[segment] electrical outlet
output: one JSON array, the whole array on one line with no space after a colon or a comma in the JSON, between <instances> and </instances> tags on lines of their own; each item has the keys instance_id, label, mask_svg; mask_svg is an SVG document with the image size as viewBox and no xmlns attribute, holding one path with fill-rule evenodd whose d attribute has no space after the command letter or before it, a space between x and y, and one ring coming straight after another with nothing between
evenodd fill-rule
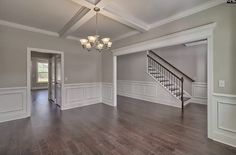
<instances>
[{"instance_id":1,"label":"electrical outlet","mask_svg":"<svg viewBox=\"0 0 236 155\"><path fill-rule=\"evenodd\" d=\"M225 81L223 80L219 80L219 86L220 88L224 88L225 86Z\"/></svg>"}]
</instances>

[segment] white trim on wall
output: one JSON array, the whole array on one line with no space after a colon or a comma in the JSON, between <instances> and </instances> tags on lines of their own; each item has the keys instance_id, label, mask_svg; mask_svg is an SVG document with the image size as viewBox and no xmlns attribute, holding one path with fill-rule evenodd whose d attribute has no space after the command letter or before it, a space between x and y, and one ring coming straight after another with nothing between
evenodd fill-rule
<instances>
[{"instance_id":1,"label":"white trim on wall","mask_svg":"<svg viewBox=\"0 0 236 155\"><path fill-rule=\"evenodd\" d=\"M205 104L206 106L207 102L207 83L201 82L193 82L192 85L192 96L190 102L195 103L201 104Z\"/></svg>"},{"instance_id":2,"label":"white trim on wall","mask_svg":"<svg viewBox=\"0 0 236 155\"><path fill-rule=\"evenodd\" d=\"M129 97L142 100L148 101L153 103L157 103L171 106L181 108L181 101L175 97L165 88L159 83L155 82L142 81L122 80L118 80L117 83L117 91L118 95Z\"/></svg>"},{"instance_id":3,"label":"white trim on wall","mask_svg":"<svg viewBox=\"0 0 236 155\"><path fill-rule=\"evenodd\" d=\"M113 103L113 87L112 83L108 83L102 82L102 103L112 106L114 106Z\"/></svg>"},{"instance_id":4,"label":"white trim on wall","mask_svg":"<svg viewBox=\"0 0 236 155\"><path fill-rule=\"evenodd\" d=\"M51 36L59 37L59 34L55 32L50 31L37 28L24 25L20 24L7 21L3 20L0 20L0 25L7 26L13 28L19 29L32 32L39 33Z\"/></svg>"},{"instance_id":5,"label":"white trim on wall","mask_svg":"<svg viewBox=\"0 0 236 155\"><path fill-rule=\"evenodd\" d=\"M216 94L216 92L213 96L213 101L212 108L214 109L212 113L213 120L213 124L212 128L213 130L212 139L229 145L236 147L236 125L235 121L236 115L236 95L224 94Z\"/></svg>"},{"instance_id":6,"label":"white trim on wall","mask_svg":"<svg viewBox=\"0 0 236 155\"><path fill-rule=\"evenodd\" d=\"M7 88L0 88L0 122L10 121L13 120L29 117L28 112L29 111L30 111L27 105L27 100L26 87L11 87Z\"/></svg>"},{"instance_id":7,"label":"white trim on wall","mask_svg":"<svg viewBox=\"0 0 236 155\"><path fill-rule=\"evenodd\" d=\"M213 111L214 110L212 106L213 102L212 103L213 86L214 82L213 75L213 49L214 45L213 40L213 33L215 26L216 28L216 23L210 23L212 24L205 25L175 33L154 39L135 44L120 48L112 50L113 54L113 59L117 60L116 59L117 56L122 55L150 50L158 48L170 46L187 43L187 42L191 42L204 39L207 39L208 48L207 57L207 71L208 77L207 81L208 85L208 92L207 96L208 100L208 114L207 112L208 118L208 136L211 140L213 137L213 119L212 115ZM116 78L117 74L117 70L114 66L116 66L117 61L113 61L113 84L114 86L117 81ZM114 96L118 95L117 94L117 88L114 88ZM114 99L114 103L116 102Z\"/></svg>"},{"instance_id":8,"label":"white trim on wall","mask_svg":"<svg viewBox=\"0 0 236 155\"><path fill-rule=\"evenodd\" d=\"M69 84L65 84L64 87L64 104L62 104L61 109L64 110L79 107L90 105L100 103L102 102L101 93L101 83L99 82L95 82L97 83L83 83Z\"/></svg>"}]
</instances>

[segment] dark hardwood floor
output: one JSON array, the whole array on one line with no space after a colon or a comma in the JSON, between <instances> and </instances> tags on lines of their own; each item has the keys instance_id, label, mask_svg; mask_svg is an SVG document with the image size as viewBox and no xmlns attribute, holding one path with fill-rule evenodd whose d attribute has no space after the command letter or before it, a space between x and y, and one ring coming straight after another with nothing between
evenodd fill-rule
<instances>
[{"instance_id":1,"label":"dark hardwood floor","mask_svg":"<svg viewBox=\"0 0 236 155\"><path fill-rule=\"evenodd\" d=\"M32 117L28 118L4 123L0 123L0 155L11 155L18 154L25 155L38 154L49 155L53 154L58 155L78 155L76 154L91 155L93 154L98 155L140 155L144 154L171 155L236 155L236 149L210 140L206 138L207 132L207 120L206 113L207 107L202 105L192 104L188 105L185 110L184 117L182 117L180 109L176 108L118 96L118 107L114 108L103 104L99 104L68 110L61 112L56 105L48 103L47 98L47 91L38 91L33 93Z\"/></svg>"}]
</instances>

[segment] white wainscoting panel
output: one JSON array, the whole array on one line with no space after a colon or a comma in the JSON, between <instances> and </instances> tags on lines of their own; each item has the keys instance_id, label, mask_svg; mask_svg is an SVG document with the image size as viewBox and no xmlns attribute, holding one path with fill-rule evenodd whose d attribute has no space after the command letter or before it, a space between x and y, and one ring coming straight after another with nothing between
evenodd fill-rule
<instances>
[{"instance_id":1,"label":"white wainscoting panel","mask_svg":"<svg viewBox=\"0 0 236 155\"><path fill-rule=\"evenodd\" d=\"M213 139L220 142L236 147L236 95L226 95L214 94L213 97L213 111L212 115L213 119Z\"/></svg>"},{"instance_id":2,"label":"white wainscoting panel","mask_svg":"<svg viewBox=\"0 0 236 155\"><path fill-rule=\"evenodd\" d=\"M134 81L118 80L117 85L118 95L125 96L138 99L144 100L152 102L157 103L168 105L176 107L181 107L181 101L176 98L173 96L164 88L159 83L155 82L138 81Z\"/></svg>"},{"instance_id":3,"label":"white wainscoting panel","mask_svg":"<svg viewBox=\"0 0 236 155\"><path fill-rule=\"evenodd\" d=\"M29 117L29 109L27 109L26 91L26 87L12 87L8 88L0 88L0 122L3 122L18 119Z\"/></svg>"},{"instance_id":4,"label":"white wainscoting panel","mask_svg":"<svg viewBox=\"0 0 236 155\"><path fill-rule=\"evenodd\" d=\"M64 103L61 108L63 110L79 107L83 106L90 105L103 102L102 101L101 94L101 83L99 82L97 83L88 83L70 84L65 84L64 87Z\"/></svg>"},{"instance_id":5,"label":"white wainscoting panel","mask_svg":"<svg viewBox=\"0 0 236 155\"><path fill-rule=\"evenodd\" d=\"M102 102L105 104L112 106L114 106L113 101L113 84L111 83L102 83Z\"/></svg>"},{"instance_id":6,"label":"white wainscoting panel","mask_svg":"<svg viewBox=\"0 0 236 155\"><path fill-rule=\"evenodd\" d=\"M207 83L198 82L194 82L192 85L192 95L190 103L191 102L201 104L207 104Z\"/></svg>"}]
</instances>

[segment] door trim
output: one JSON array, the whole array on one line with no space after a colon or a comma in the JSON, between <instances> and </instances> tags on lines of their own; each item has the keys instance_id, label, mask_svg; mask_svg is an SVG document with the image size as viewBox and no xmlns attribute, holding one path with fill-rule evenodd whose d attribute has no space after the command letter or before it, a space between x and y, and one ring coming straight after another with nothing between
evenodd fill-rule
<instances>
[{"instance_id":1,"label":"door trim","mask_svg":"<svg viewBox=\"0 0 236 155\"><path fill-rule=\"evenodd\" d=\"M27 114L29 118L31 115L31 55L32 51L43 53L58 54L62 55L61 56L61 103L63 106L64 102L64 71L64 52L62 51L51 50L45 49L35 48L27 47Z\"/></svg>"}]
</instances>

